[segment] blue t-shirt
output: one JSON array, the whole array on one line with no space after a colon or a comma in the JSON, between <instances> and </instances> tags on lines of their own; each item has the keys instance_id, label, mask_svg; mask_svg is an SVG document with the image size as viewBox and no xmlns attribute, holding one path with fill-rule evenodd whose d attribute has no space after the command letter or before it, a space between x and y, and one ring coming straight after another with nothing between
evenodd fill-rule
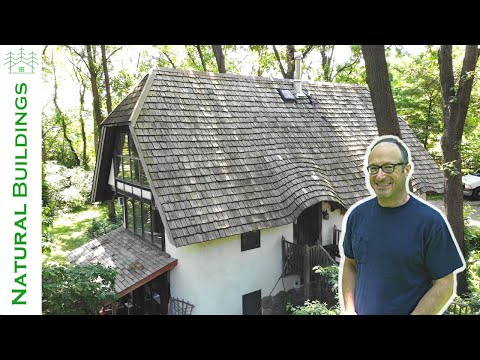
<instances>
[{"instance_id":1,"label":"blue t-shirt","mask_svg":"<svg viewBox=\"0 0 480 360\"><path fill-rule=\"evenodd\" d=\"M432 285L432 281L443 277L464 265L463 259L457 249L445 221L439 212L410 195L409 200L404 205L393 208L380 207L376 198L372 198L354 208L348 217L343 244L344 255L356 261L355 309L358 314L410 314L423 296Z\"/></svg>"}]
</instances>

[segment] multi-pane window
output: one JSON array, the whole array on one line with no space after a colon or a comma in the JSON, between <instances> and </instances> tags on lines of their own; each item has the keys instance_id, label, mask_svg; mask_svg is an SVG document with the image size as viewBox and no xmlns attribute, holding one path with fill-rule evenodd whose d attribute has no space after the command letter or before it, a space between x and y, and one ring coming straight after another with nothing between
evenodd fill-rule
<instances>
[{"instance_id":1,"label":"multi-pane window","mask_svg":"<svg viewBox=\"0 0 480 360\"><path fill-rule=\"evenodd\" d=\"M165 251L165 234L164 229L158 210L154 209L152 202L147 199L141 199L134 196L120 195L124 200L124 208L123 206L125 227L129 230L155 245Z\"/></svg>"},{"instance_id":2,"label":"multi-pane window","mask_svg":"<svg viewBox=\"0 0 480 360\"><path fill-rule=\"evenodd\" d=\"M115 190L118 196L123 198L123 207L125 227L134 233L155 245L165 251L165 231L158 210L155 209L153 197L149 187L145 172L143 170L137 150L129 132L125 129L118 132L115 144L114 157L116 185Z\"/></svg>"},{"instance_id":3,"label":"multi-pane window","mask_svg":"<svg viewBox=\"0 0 480 360\"><path fill-rule=\"evenodd\" d=\"M241 234L241 251L244 251L260 247L260 232L258 229L257 231L253 231Z\"/></svg>"},{"instance_id":4,"label":"multi-pane window","mask_svg":"<svg viewBox=\"0 0 480 360\"><path fill-rule=\"evenodd\" d=\"M136 148L131 136L128 132L120 132L117 137L114 156L115 158L115 176L117 179L127 183L138 184L148 188L148 182L142 167L140 159Z\"/></svg>"}]
</instances>

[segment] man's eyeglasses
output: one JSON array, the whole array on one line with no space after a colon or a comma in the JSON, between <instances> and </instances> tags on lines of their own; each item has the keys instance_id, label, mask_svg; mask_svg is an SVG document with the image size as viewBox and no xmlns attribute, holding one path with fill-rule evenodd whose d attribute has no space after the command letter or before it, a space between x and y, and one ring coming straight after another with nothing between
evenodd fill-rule
<instances>
[{"instance_id":1,"label":"man's eyeglasses","mask_svg":"<svg viewBox=\"0 0 480 360\"><path fill-rule=\"evenodd\" d=\"M399 163L395 164L387 164L380 166L371 165L373 166L367 166L367 169L370 175L374 175L378 173L381 168L384 173L392 173L395 171L395 167L399 165L407 165L404 163Z\"/></svg>"}]
</instances>

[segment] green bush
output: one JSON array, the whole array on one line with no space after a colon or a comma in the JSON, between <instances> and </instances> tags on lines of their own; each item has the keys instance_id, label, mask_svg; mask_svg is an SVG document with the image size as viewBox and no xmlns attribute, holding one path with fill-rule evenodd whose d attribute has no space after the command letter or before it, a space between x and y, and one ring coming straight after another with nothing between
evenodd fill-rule
<instances>
[{"instance_id":1,"label":"green bush","mask_svg":"<svg viewBox=\"0 0 480 360\"><path fill-rule=\"evenodd\" d=\"M90 201L91 188L92 188L93 173L85 171L82 167L67 168L59 164L55 161L47 161L44 166L43 205L49 207L53 211L63 211L65 212L80 209Z\"/></svg>"},{"instance_id":2,"label":"green bush","mask_svg":"<svg viewBox=\"0 0 480 360\"><path fill-rule=\"evenodd\" d=\"M332 293L335 294L335 298L337 301L339 300L338 295L338 286L339 266L337 265L332 265L327 267L317 266L314 267L313 270L322 277L327 280L328 283L330 284Z\"/></svg>"},{"instance_id":3,"label":"green bush","mask_svg":"<svg viewBox=\"0 0 480 360\"><path fill-rule=\"evenodd\" d=\"M480 251L480 227L470 226L465 226L464 229L464 235L466 250L467 254L468 254L473 251Z\"/></svg>"},{"instance_id":4,"label":"green bush","mask_svg":"<svg viewBox=\"0 0 480 360\"><path fill-rule=\"evenodd\" d=\"M50 253L52 248L53 240L49 231L48 230L53 224L54 219L53 214L50 207L46 206L42 208L42 253Z\"/></svg>"},{"instance_id":5,"label":"green bush","mask_svg":"<svg viewBox=\"0 0 480 360\"><path fill-rule=\"evenodd\" d=\"M42 278L43 312L46 314L97 314L103 305L115 301L118 297L114 286L115 282L116 273L113 269L105 267L99 264L82 266L65 266L54 263L45 265L42 270Z\"/></svg>"},{"instance_id":6,"label":"green bush","mask_svg":"<svg viewBox=\"0 0 480 360\"><path fill-rule=\"evenodd\" d=\"M475 250L470 252L467 261L467 279L469 287L471 294L476 293L480 298L480 250Z\"/></svg>"},{"instance_id":7,"label":"green bush","mask_svg":"<svg viewBox=\"0 0 480 360\"><path fill-rule=\"evenodd\" d=\"M291 314L296 315L338 315L340 312L338 307L333 307L329 309L326 303L321 303L317 300L312 300L314 301L306 300L303 306L294 306L289 303L287 306L287 311L291 312Z\"/></svg>"},{"instance_id":8,"label":"green bush","mask_svg":"<svg viewBox=\"0 0 480 360\"><path fill-rule=\"evenodd\" d=\"M86 232L89 238L93 239L105 234L119 227L123 224L121 217L116 217L116 219L112 220L108 218L100 219L93 219L87 227Z\"/></svg>"},{"instance_id":9,"label":"green bush","mask_svg":"<svg viewBox=\"0 0 480 360\"><path fill-rule=\"evenodd\" d=\"M329 308L328 309L328 305L317 300L306 300L303 306L293 306L291 303L287 304L287 311L294 315L336 315L340 314L338 291L338 277L339 267L336 265L332 265L327 267L316 266L313 268L316 273L320 275L320 277L326 279L331 286L331 290L334 294L336 303L333 307Z\"/></svg>"}]
</instances>

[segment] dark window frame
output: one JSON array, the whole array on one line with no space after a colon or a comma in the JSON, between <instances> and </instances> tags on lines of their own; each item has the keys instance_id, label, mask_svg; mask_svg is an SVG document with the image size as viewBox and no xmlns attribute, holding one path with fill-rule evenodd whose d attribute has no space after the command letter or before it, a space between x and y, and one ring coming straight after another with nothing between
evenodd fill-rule
<instances>
[{"instance_id":1,"label":"dark window frame","mask_svg":"<svg viewBox=\"0 0 480 360\"><path fill-rule=\"evenodd\" d=\"M114 150L114 175L115 179L130 185L139 185L144 188L149 189L148 179L146 177L145 172L132 136L130 132L126 129L119 129L116 135ZM125 167L128 163L130 178L125 180ZM128 143L128 155L123 154L125 139ZM138 180L133 180L134 169L138 169ZM119 168L122 168L121 173L119 177ZM143 183L145 179L147 183ZM135 152L137 156L133 155Z\"/></svg>"},{"instance_id":2,"label":"dark window frame","mask_svg":"<svg viewBox=\"0 0 480 360\"><path fill-rule=\"evenodd\" d=\"M165 226L164 228L160 215L156 216L157 209L153 200L140 197L135 194L126 193L122 192L118 197L123 197L123 204L122 209L125 228L133 234L150 243L165 252ZM147 222L144 216L144 203L148 203L150 207L150 235L148 236ZM129 219L128 206L129 198L132 202L132 224L129 224ZM156 241L154 238L154 233L159 233L161 236L161 241ZM137 224L135 216L138 210L140 214L140 224ZM141 230L141 234L138 233L137 225L140 225ZM159 231L155 231L156 229L160 229Z\"/></svg>"},{"instance_id":3,"label":"dark window frame","mask_svg":"<svg viewBox=\"0 0 480 360\"><path fill-rule=\"evenodd\" d=\"M241 252L246 251L261 247L260 232L260 230L256 230L245 233L241 233Z\"/></svg>"},{"instance_id":4,"label":"dark window frame","mask_svg":"<svg viewBox=\"0 0 480 360\"><path fill-rule=\"evenodd\" d=\"M261 306L261 289L242 295L242 314L245 315L262 315Z\"/></svg>"}]
</instances>

